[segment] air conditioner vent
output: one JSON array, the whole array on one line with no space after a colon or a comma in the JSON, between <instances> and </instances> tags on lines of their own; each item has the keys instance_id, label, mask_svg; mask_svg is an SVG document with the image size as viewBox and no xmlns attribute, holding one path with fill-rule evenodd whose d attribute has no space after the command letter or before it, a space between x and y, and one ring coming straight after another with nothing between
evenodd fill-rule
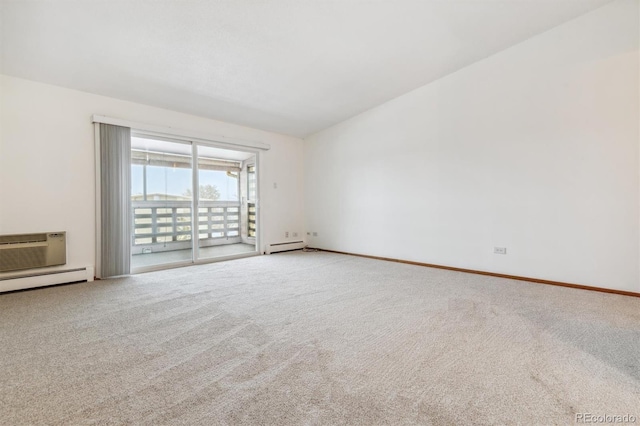
<instances>
[{"instance_id":1,"label":"air conditioner vent","mask_svg":"<svg viewBox=\"0 0 640 426\"><path fill-rule=\"evenodd\" d=\"M0 235L0 245L9 244L34 243L33 242L47 242L47 233L42 233L40 234L27 234L5 235ZM50 234L53 235L60 235L58 234Z\"/></svg>"}]
</instances>

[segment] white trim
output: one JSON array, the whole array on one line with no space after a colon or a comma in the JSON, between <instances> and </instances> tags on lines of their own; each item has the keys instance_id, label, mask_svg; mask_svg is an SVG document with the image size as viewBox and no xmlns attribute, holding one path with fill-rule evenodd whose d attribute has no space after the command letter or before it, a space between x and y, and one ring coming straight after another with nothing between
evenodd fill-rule
<instances>
[{"instance_id":1,"label":"white trim","mask_svg":"<svg viewBox=\"0 0 640 426\"><path fill-rule=\"evenodd\" d=\"M95 210L96 208L95 216L96 220L95 231L96 240L95 253L95 274L97 278L102 278L101 269L102 244L101 239L101 230L102 226L101 221L101 182L100 139L100 128L99 123L95 122L94 125L94 142L95 172Z\"/></svg>"},{"instance_id":2,"label":"white trim","mask_svg":"<svg viewBox=\"0 0 640 426\"><path fill-rule=\"evenodd\" d=\"M261 200L262 170L262 162L260 152L257 152L256 154L254 166L255 166L256 180L256 194L254 202L256 209L256 248L262 255L265 251L262 246L263 236L263 222L262 217L263 217Z\"/></svg>"},{"instance_id":3,"label":"white trim","mask_svg":"<svg viewBox=\"0 0 640 426\"><path fill-rule=\"evenodd\" d=\"M220 135L215 135L168 127L158 126L141 123L94 114L92 117L92 123L100 123L128 127L134 130L143 131L147 134L161 136L171 136L195 142L214 143L222 145L226 145L230 148L241 147L263 150L269 150L271 146L265 143L257 141L246 140Z\"/></svg>"}]
</instances>

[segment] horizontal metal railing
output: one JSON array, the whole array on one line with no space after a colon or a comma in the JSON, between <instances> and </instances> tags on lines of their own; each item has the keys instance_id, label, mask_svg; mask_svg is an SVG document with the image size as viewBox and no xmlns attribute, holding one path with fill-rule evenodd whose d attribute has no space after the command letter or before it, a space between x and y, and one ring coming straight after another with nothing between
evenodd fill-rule
<instances>
[{"instance_id":1,"label":"horizontal metal railing","mask_svg":"<svg viewBox=\"0 0 640 426\"><path fill-rule=\"evenodd\" d=\"M132 201L132 208L134 233L132 242L133 246L161 244L190 241L192 233L192 214L190 201ZM241 211L239 202L214 201L201 201L198 210L197 219L198 223L197 234L202 246L204 240L218 241L222 239L240 239L240 217Z\"/></svg>"}]
</instances>

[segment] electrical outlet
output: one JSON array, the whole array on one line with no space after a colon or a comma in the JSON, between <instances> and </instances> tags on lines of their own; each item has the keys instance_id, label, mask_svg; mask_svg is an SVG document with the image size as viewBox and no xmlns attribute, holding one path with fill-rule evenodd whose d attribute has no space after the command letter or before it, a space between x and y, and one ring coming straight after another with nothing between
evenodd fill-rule
<instances>
[{"instance_id":1,"label":"electrical outlet","mask_svg":"<svg viewBox=\"0 0 640 426\"><path fill-rule=\"evenodd\" d=\"M289 233L287 230L285 233L285 238L289 238Z\"/></svg>"},{"instance_id":2,"label":"electrical outlet","mask_svg":"<svg viewBox=\"0 0 640 426\"><path fill-rule=\"evenodd\" d=\"M318 233L317 232L313 232L313 236L316 237L318 236Z\"/></svg>"},{"instance_id":3,"label":"electrical outlet","mask_svg":"<svg viewBox=\"0 0 640 426\"><path fill-rule=\"evenodd\" d=\"M309 236L312 234L309 232L307 232L306 235Z\"/></svg>"},{"instance_id":4,"label":"electrical outlet","mask_svg":"<svg viewBox=\"0 0 640 426\"><path fill-rule=\"evenodd\" d=\"M297 232L293 232L292 235L292 237L296 238L297 236L298 238L298 233Z\"/></svg>"},{"instance_id":5,"label":"electrical outlet","mask_svg":"<svg viewBox=\"0 0 640 426\"><path fill-rule=\"evenodd\" d=\"M499 254L506 255L507 253L507 248L503 247L494 247L494 254Z\"/></svg>"}]
</instances>

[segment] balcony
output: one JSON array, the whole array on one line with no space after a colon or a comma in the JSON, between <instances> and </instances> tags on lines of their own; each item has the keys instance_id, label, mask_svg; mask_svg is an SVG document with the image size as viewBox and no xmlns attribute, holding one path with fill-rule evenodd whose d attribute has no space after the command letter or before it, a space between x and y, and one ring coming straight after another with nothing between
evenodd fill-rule
<instances>
[{"instance_id":1,"label":"balcony","mask_svg":"<svg viewBox=\"0 0 640 426\"><path fill-rule=\"evenodd\" d=\"M162 200L160 201L132 201L132 220L134 231L132 237L132 268L134 269L167 263L190 261L192 257L192 226L191 201L183 200ZM243 208L239 202L219 201L201 201L198 211L198 237L199 259L204 259L256 251L255 238L251 238L243 228L253 231L255 223L245 224L241 220Z\"/></svg>"}]
</instances>

